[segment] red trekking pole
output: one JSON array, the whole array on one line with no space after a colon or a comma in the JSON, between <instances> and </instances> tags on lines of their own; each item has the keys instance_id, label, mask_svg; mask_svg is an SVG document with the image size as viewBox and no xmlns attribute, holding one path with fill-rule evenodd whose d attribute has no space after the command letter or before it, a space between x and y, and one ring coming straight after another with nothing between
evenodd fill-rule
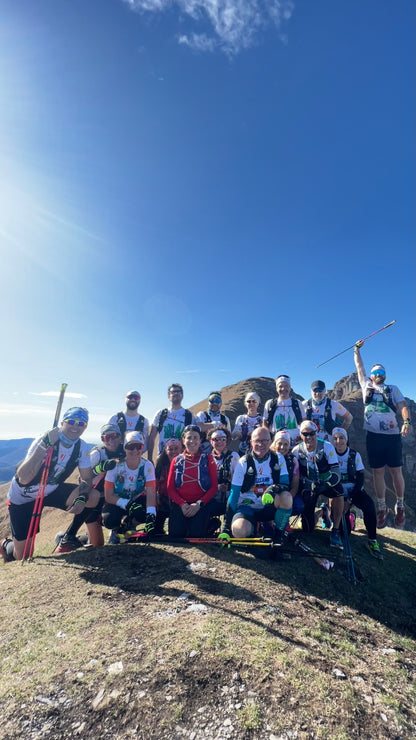
<instances>
[{"instance_id":1,"label":"red trekking pole","mask_svg":"<svg viewBox=\"0 0 416 740\"><path fill-rule=\"evenodd\" d=\"M49 447L47 453L37 495L35 501L22 559L22 564L27 560L33 557L35 538L39 530L40 523L40 519L42 511L45 491L48 479L53 452L53 447ZM53 429L57 426L59 420L65 392L68 384L62 383L59 395L53 423Z\"/></svg>"}]
</instances>

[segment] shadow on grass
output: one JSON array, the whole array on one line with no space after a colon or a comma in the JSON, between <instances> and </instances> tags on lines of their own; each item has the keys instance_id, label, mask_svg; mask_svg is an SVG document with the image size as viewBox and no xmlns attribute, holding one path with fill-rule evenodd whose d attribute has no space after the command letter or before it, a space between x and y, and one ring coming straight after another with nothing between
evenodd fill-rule
<instances>
[{"instance_id":1,"label":"shadow on grass","mask_svg":"<svg viewBox=\"0 0 416 740\"><path fill-rule=\"evenodd\" d=\"M159 596L178 598L185 588L168 584L176 580L185 581L196 586L206 597L205 601L198 596L198 601L225 613L235 614L233 604L245 602L259 608L267 604L258 583L241 577L239 582L235 566L267 579L273 584L287 586L296 597L314 597L322 602L317 608L324 612L328 601L347 606L373 619L399 634L415 635L414 606L416 601L415 572L416 553L414 548L396 539L379 535L379 541L384 553L384 560L380 562L372 557L366 548L366 535L354 532L350 540L354 562L363 579L354 585L345 576L345 556L329 548L329 533L318 530L303 539L322 555L335 562L334 570L326 571L310 557L289 546L293 558L288 561L261 560L246 552L236 549L225 549L217 545L187 546L165 542L154 544L133 544L75 551L58 557L82 569L81 578L91 583L111 586L132 594L152 594ZM209 569L193 572L187 568L189 560L176 552L185 547L188 554L191 549L197 554L204 554L223 564L220 577L217 572L211 576ZM214 605L209 601L211 597L221 597ZM275 628L266 628L285 639ZM233 572L227 571L228 565L233 565ZM252 617L242 616L257 623ZM292 640L299 645L303 643Z\"/></svg>"}]
</instances>

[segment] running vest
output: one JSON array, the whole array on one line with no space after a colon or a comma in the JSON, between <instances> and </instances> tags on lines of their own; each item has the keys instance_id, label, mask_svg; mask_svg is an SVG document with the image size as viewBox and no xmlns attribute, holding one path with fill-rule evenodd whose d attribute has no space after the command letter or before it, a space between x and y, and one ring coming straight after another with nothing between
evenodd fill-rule
<instances>
[{"instance_id":1,"label":"running vest","mask_svg":"<svg viewBox=\"0 0 416 740\"><path fill-rule=\"evenodd\" d=\"M341 478L342 482L350 482L352 483L356 481L357 474L356 467L356 451L350 448L349 447L349 451L347 463L347 474L342 474Z\"/></svg>"},{"instance_id":2,"label":"running vest","mask_svg":"<svg viewBox=\"0 0 416 740\"><path fill-rule=\"evenodd\" d=\"M247 468L241 488L241 493L244 493L250 490L255 485L256 477L256 468L254 458L252 453L248 452L244 457L247 464ZM280 481L280 467L278 455L270 450L269 455L269 461L273 484L278 485Z\"/></svg>"},{"instance_id":3,"label":"running vest","mask_svg":"<svg viewBox=\"0 0 416 740\"><path fill-rule=\"evenodd\" d=\"M70 456L64 468L56 475L54 475L54 471L58 458L59 446L60 442L58 440L53 447L53 451L48 476L47 485L57 485L68 478L75 469L77 467L80 455L81 440L78 439L74 445ZM39 484L41 480L43 472L43 464L34 477L25 487L30 487ZM17 475L16 474L16 479L19 484Z\"/></svg>"},{"instance_id":4,"label":"running vest","mask_svg":"<svg viewBox=\"0 0 416 740\"><path fill-rule=\"evenodd\" d=\"M218 485L226 483L231 488L231 469L232 451L227 451L222 458L221 464L218 470Z\"/></svg>"},{"instance_id":5,"label":"running vest","mask_svg":"<svg viewBox=\"0 0 416 740\"><path fill-rule=\"evenodd\" d=\"M332 409L331 398L326 399L324 414L324 431L331 435L333 429L337 426L337 422L333 420L332 415ZM306 417L308 420L312 420L312 411L313 413L312 404L312 399L308 399L306 410Z\"/></svg>"},{"instance_id":6,"label":"running vest","mask_svg":"<svg viewBox=\"0 0 416 740\"><path fill-rule=\"evenodd\" d=\"M198 482L204 492L207 492L211 486L211 479L209 473L208 455L204 453L201 453L198 463ZM185 455L183 454L178 455L175 462L175 486L178 490L183 484L183 480L185 465Z\"/></svg>"},{"instance_id":7,"label":"running vest","mask_svg":"<svg viewBox=\"0 0 416 740\"><path fill-rule=\"evenodd\" d=\"M209 412L206 411L204 412L205 416L205 423L207 423L212 422L212 418ZM221 414L220 415L220 421L223 426L227 426L227 419L226 419L225 415Z\"/></svg>"},{"instance_id":8,"label":"running vest","mask_svg":"<svg viewBox=\"0 0 416 740\"><path fill-rule=\"evenodd\" d=\"M292 407L298 426L302 421L302 415L300 406L299 402L296 398L292 398ZM274 398L270 407L268 414L267 420L267 424L271 427L273 423L274 416L278 405L278 399Z\"/></svg>"},{"instance_id":9,"label":"running vest","mask_svg":"<svg viewBox=\"0 0 416 740\"><path fill-rule=\"evenodd\" d=\"M158 425L157 430L159 435L169 414L169 410L166 408L161 411ZM185 414L184 425L185 427L192 424L192 412L186 409L185 410Z\"/></svg>"},{"instance_id":10,"label":"running vest","mask_svg":"<svg viewBox=\"0 0 416 740\"><path fill-rule=\"evenodd\" d=\"M364 401L364 405L366 406L371 403L374 393L379 393L383 396L384 403L396 413L397 408L392 399L392 387L387 385L382 388L384 389L377 390L371 387L367 388Z\"/></svg>"},{"instance_id":11,"label":"running vest","mask_svg":"<svg viewBox=\"0 0 416 740\"><path fill-rule=\"evenodd\" d=\"M117 417L117 422L116 422L120 429L122 439L124 439L127 427L126 418L124 412L118 412ZM134 431L143 432L145 419L143 415L139 415Z\"/></svg>"},{"instance_id":12,"label":"running vest","mask_svg":"<svg viewBox=\"0 0 416 740\"><path fill-rule=\"evenodd\" d=\"M324 452L324 444L323 440L317 439L317 447L315 453L315 462L320 476L330 471L330 466ZM300 470L300 475L304 478L308 478L308 458L305 450L303 442L299 445L298 452L298 459Z\"/></svg>"},{"instance_id":13,"label":"running vest","mask_svg":"<svg viewBox=\"0 0 416 740\"><path fill-rule=\"evenodd\" d=\"M145 467L144 462L139 468L136 483L136 487L134 491L124 490L125 477L122 471L117 475L114 486L114 490L117 495L122 498L133 498L144 491L146 481L145 476Z\"/></svg>"},{"instance_id":14,"label":"running vest","mask_svg":"<svg viewBox=\"0 0 416 740\"><path fill-rule=\"evenodd\" d=\"M285 457L286 464L289 477L289 487L291 487L294 473L294 458L293 454L289 453Z\"/></svg>"},{"instance_id":15,"label":"running vest","mask_svg":"<svg viewBox=\"0 0 416 740\"><path fill-rule=\"evenodd\" d=\"M103 445L98 445L93 448L89 453L90 457L94 451L98 451L100 455L100 459L98 463L93 467L94 474L98 475L102 474L101 465L104 461L114 459L116 458L121 459L125 457L125 453L121 443L119 447L115 452L110 451Z\"/></svg>"}]
</instances>

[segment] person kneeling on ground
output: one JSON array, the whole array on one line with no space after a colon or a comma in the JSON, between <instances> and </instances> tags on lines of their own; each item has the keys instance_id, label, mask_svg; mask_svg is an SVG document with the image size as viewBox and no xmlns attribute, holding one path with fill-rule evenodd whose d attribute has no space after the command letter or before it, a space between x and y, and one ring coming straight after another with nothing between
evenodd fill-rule
<instances>
[{"instance_id":1,"label":"person kneeling on ground","mask_svg":"<svg viewBox=\"0 0 416 740\"><path fill-rule=\"evenodd\" d=\"M217 491L217 470L216 465L211 454L201 452L201 431L198 425L189 425L184 428L182 435L182 442L184 446L184 452L176 457L171 464L168 479L168 494L172 502L172 506L169 521L169 535L173 537L206 537L207 524L210 512L207 505Z\"/></svg>"},{"instance_id":2,"label":"person kneeling on ground","mask_svg":"<svg viewBox=\"0 0 416 740\"><path fill-rule=\"evenodd\" d=\"M364 483L364 466L360 454L348 446L348 435L345 429L337 427L332 430L332 438L337 455L341 473L341 481L344 492L344 499L347 514L349 510L351 503L363 511L364 522L368 535L367 547L372 555L379 560L383 559L380 547L377 541L376 530L376 512L374 503L370 496L366 493L363 487ZM349 519L346 515L347 526Z\"/></svg>"},{"instance_id":3,"label":"person kneeling on ground","mask_svg":"<svg viewBox=\"0 0 416 740\"><path fill-rule=\"evenodd\" d=\"M56 553L67 553L83 546L83 542L76 536L80 528L85 523L88 534L88 542L96 548L105 545L101 523L101 513L104 502L104 483L105 473L114 468L119 461L125 458L121 432L117 424L106 424L101 429L101 436L102 444L94 447L89 453L90 463L93 473L93 487L100 495L97 506L92 509L85 509L79 514L75 515L72 522L66 532L57 534L55 539L57 543Z\"/></svg>"},{"instance_id":4,"label":"person kneeling on ground","mask_svg":"<svg viewBox=\"0 0 416 740\"><path fill-rule=\"evenodd\" d=\"M75 515L81 513L85 507L94 508L98 502L99 494L91 489L93 476L88 455L88 448L85 442L80 439L88 424L88 411L80 407L72 407L64 413L61 424L33 441L23 462L19 464L11 483L8 495L10 525L13 539L7 538L0 543L0 551L5 561L22 560L27 537L48 451L52 447L52 455L44 495L44 506L65 510ZM78 466L81 481L79 485L64 482Z\"/></svg>"},{"instance_id":5,"label":"person kneeling on ground","mask_svg":"<svg viewBox=\"0 0 416 740\"><path fill-rule=\"evenodd\" d=\"M119 544L119 536L131 527L135 528L140 523L145 523L145 532L150 535L154 532L156 517L155 472L153 464L149 460L141 459L145 442L142 432L126 432L124 446L126 456L125 460L120 462L111 470L106 473L104 487L105 499L106 503L102 512L103 525L107 528L112 530L109 540L109 544Z\"/></svg>"},{"instance_id":6,"label":"person kneeling on ground","mask_svg":"<svg viewBox=\"0 0 416 740\"><path fill-rule=\"evenodd\" d=\"M341 522L344 506L344 493L341 483L341 475L337 456L333 445L327 441L317 439L317 427L312 421L306 420L300 424L301 443L294 447L293 453L297 458L299 463L301 484L300 486L305 505L302 515L302 526L304 531L312 532L315 526L315 509L318 498L321 494L332 500L332 514L334 523L330 537L330 546L343 550L343 545L339 529Z\"/></svg>"},{"instance_id":7,"label":"person kneeling on ground","mask_svg":"<svg viewBox=\"0 0 416 740\"><path fill-rule=\"evenodd\" d=\"M264 427L258 427L253 432L251 438L251 451L241 458L236 466L231 485L231 490L228 500L223 530L219 537L249 538L256 534L258 523L274 521L275 528L274 535L276 542L283 542L283 533L289 521L292 509L292 498L288 490L289 480L285 459L281 454L270 451L271 441L270 432ZM273 485L273 491L266 490Z\"/></svg>"}]
</instances>

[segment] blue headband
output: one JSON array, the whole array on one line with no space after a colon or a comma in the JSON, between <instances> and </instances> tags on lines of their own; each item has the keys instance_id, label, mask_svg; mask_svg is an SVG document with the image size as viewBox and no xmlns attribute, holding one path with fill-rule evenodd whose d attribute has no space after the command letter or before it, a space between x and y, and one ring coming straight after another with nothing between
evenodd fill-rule
<instances>
[{"instance_id":1,"label":"blue headband","mask_svg":"<svg viewBox=\"0 0 416 740\"><path fill-rule=\"evenodd\" d=\"M89 419L88 412L85 408L79 407L70 407L64 414L62 418L63 423L64 422L70 419L74 419L84 421L87 425Z\"/></svg>"}]
</instances>

